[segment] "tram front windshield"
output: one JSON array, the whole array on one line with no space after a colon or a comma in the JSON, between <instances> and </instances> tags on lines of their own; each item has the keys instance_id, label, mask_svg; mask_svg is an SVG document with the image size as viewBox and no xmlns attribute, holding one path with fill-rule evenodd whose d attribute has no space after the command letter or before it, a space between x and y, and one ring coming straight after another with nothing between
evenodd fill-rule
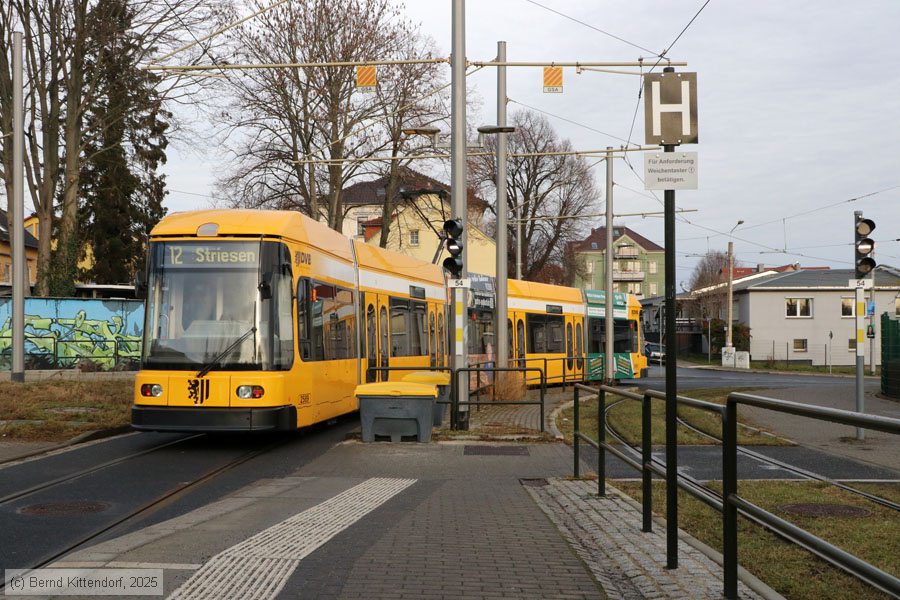
<instances>
[{"instance_id":1,"label":"tram front windshield","mask_svg":"<svg viewBox=\"0 0 900 600\"><path fill-rule=\"evenodd\" d=\"M291 279L289 253L281 243L253 241L217 241L211 242L177 241L155 242L151 246L146 309L147 313L143 351L143 369L199 370L211 363L211 370L277 370L289 368L293 357L293 328L291 320Z\"/></svg>"}]
</instances>

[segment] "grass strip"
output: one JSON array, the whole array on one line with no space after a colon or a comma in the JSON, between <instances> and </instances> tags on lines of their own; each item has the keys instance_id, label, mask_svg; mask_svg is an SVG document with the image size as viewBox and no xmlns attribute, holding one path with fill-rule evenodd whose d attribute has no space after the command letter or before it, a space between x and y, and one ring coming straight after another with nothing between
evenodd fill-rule
<instances>
[{"instance_id":1,"label":"grass strip","mask_svg":"<svg viewBox=\"0 0 900 600\"><path fill-rule=\"evenodd\" d=\"M85 432L121 426L130 423L134 381L130 379L106 379L102 380L47 380L22 383L0 382L0 437L7 441L63 441Z\"/></svg>"},{"instance_id":2,"label":"grass strip","mask_svg":"<svg viewBox=\"0 0 900 600\"><path fill-rule=\"evenodd\" d=\"M641 416L642 404L636 400L624 399L613 394L607 394L607 407L619 400L624 400L610 408L607 414L608 424L618 432L632 445L639 445L641 441ZM717 438L721 438L721 419L717 414L686 406L678 406L678 415L689 424ZM738 443L744 445L789 445L786 441L755 428L740 427L738 431ZM651 404L651 417L652 445L665 445L665 403L660 400L653 400ZM598 439L597 418L597 399L580 402L581 431L593 439ZM723 404L729 392L742 390L719 388L715 389L692 390L683 395L700 400ZM716 442L679 424L677 434L679 445L710 445ZM571 441L574 428L574 408L570 407L564 410L559 416L557 425L567 440Z\"/></svg>"},{"instance_id":3,"label":"grass strip","mask_svg":"<svg viewBox=\"0 0 900 600\"><path fill-rule=\"evenodd\" d=\"M895 576L900 572L900 513L824 483L812 482L741 481L737 490L741 496L759 506ZM739 516L738 556L740 565L787 598L802 600L882 599L888 597L788 541ZM718 551L722 549L721 514L685 493L679 490L679 527ZM865 516L844 517L826 516L800 516L783 508L792 504L839 504L863 508L870 512ZM886 498L900 502L900 484L850 484ZM656 514L665 516L665 481L653 481L653 507ZM616 487L640 502L642 496L640 481L613 481ZM711 482L709 487L721 491L719 482Z\"/></svg>"}]
</instances>

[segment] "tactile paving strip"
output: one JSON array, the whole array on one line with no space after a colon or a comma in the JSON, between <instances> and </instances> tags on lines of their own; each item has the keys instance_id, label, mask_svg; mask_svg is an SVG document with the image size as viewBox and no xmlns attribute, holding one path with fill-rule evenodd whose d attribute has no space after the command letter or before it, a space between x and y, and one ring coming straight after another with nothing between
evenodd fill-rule
<instances>
[{"instance_id":1,"label":"tactile paving strip","mask_svg":"<svg viewBox=\"0 0 900 600\"><path fill-rule=\"evenodd\" d=\"M276 597L301 560L339 533L417 481L413 479L372 478L313 507L262 531L216 555L171 595L171 599L204 599L239 598L249 600L260 600Z\"/></svg>"}]
</instances>

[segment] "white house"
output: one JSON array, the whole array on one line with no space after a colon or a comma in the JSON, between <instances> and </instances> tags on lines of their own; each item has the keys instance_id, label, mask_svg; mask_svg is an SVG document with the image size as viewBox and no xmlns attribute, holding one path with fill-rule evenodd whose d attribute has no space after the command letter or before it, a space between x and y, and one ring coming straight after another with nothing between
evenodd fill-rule
<instances>
[{"instance_id":1,"label":"white house","mask_svg":"<svg viewBox=\"0 0 900 600\"><path fill-rule=\"evenodd\" d=\"M750 326L751 339L751 360L803 361L816 365L854 365L856 360L855 313L854 290L849 287L849 280L855 276L852 269L830 269L777 273L771 272L736 281L733 286L734 321ZM881 343L880 320L884 312L900 317L900 269L880 265L874 272L874 289L866 292L869 300L874 293L874 339L866 339L865 355L867 368L873 354L875 364L879 366L881 358Z\"/></svg>"}]
</instances>

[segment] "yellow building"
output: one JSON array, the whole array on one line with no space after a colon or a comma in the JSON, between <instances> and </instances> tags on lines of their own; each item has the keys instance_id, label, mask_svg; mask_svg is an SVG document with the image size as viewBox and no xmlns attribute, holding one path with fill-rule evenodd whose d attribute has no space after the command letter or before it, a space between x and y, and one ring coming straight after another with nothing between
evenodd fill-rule
<instances>
[{"instance_id":1,"label":"yellow building","mask_svg":"<svg viewBox=\"0 0 900 600\"><path fill-rule=\"evenodd\" d=\"M403 169L400 188L394 201L395 208L389 234L387 248L431 263L437 249L444 221L450 218L450 188L445 184L410 169ZM347 211L344 223L343 233L351 237L361 238L368 244L379 245L381 237L383 205L387 178L383 177L375 180L355 184L343 190L343 202ZM468 217L467 240L468 271L493 276L496 272L496 244L479 226L484 221L484 213L488 205L470 189L468 193Z\"/></svg>"},{"instance_id":2,"label":"yellow building","mask_svg":"<svg viewBox=\"0 0 900 600\"><path fill-rule=\"evenodd\" d=\"M12 273L11 243L8 230L8 217L6 211L0 210L0 288L11 285ZM31 234L26 220L24 242L28 275L28 280L32 286L36 283L37 270L38 243L36 238Z\"/></svg>"},{"instance_id":3,"label":"yellow building","mask_svg":"<svg viewBox=\"0 0 900 600\"><path fill-rule=\"evenodd\" d=\"M35 240L39 239L39 219L36 214L32 214L24 220L24 225L26 232L35 238ZM77 267L82 270L88 270L94 265L92 248L90 245L86 245L83 253L85 257L78 260ZM54 238L51 242L51 249L56 250L56 241Z\"/></svg>"}]
</instances>

